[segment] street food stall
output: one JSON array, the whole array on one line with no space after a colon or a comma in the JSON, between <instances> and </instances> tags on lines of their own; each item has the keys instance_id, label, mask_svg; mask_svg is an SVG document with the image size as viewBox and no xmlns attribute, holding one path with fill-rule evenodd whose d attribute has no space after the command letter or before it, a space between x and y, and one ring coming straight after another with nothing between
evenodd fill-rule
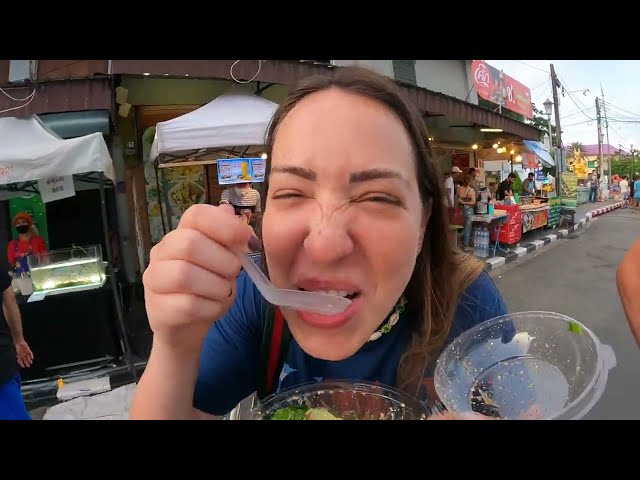
<instances>
[{"instance_id":1,"label":"street food stall","mask_svg":"<svg viewBox=\"0 0 640 480\"><path fill-rule=\"evenodd\" d=\"M94 244L72 244L43 253L33 254L28 257L30 288L18 292L17 298L20 306L26 338L35 354L35 365L23 372L23 378L55 376L60 371L79 366L86 369L94 365L104 366L108 364L118 368L133 369L128 337L124 323L121 298L113 266L105 187L111 188L114 177L113 162L101 132L64 140L46 127L36 115L25 118L0 118L0 200L7 201L13 198L28 196L39 196L44 204L56 207L66 202L72 203L85 192L76 191L80 184L91 185L92 192L99 190L99 199L101 219L102 236L92 229L90 238L97 238ZM81 225L73 224L80 241L87 237Z\"/></svg>"},{"instance_id":2,"label":"street food stall","mask_svg":"<svg viewBox=\"0 0 640 480\"><path fill-rule=\"evenodd\" d=\"M195 190L185 180L171 191L165 188L169 170L183 167L216 168L217 185L224 185L228 188L249 183L254 185L264 181L266 169L266 156L264 152L265 137L270 121L277 108L277 104L249 92L238 85L234 85L229 91L200 108L168 121L158 123L148 160L156 170L158 181L158 210L166 221L164 234L173 229L186 209L194 203L203 203L199 194L196 200L190 194L177 196L185 199L177 213L172 205L176 203L175 192ZM221 198L209 198L210 203L217 204Z\"/></svg>"}]
</instances>

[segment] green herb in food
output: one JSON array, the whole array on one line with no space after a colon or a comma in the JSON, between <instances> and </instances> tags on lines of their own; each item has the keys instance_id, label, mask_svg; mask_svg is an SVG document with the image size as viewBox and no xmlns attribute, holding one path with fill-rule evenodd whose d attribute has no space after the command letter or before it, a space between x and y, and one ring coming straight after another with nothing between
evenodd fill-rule
<instances>
[{"instance_id":1,"label":"green herb in food","mask_svg":"<svg viewBox=\"0 0 640 480\"><path fill-rule=\"evenodd\" d=\"M279 409L271 416L271 420L306 420L307 407L303 406L301 407L286 407Z\"/></svg>"},{"instance_id":2,"label":"green herb in food","mask_svg":"<svg viewBox=\"0 0 640 480\"><path fill-rule=\"evenodd\" d=\"M578 323L574 322L569 322L569 331L573 333L581 334L583 333L583 329L582 328Z\"/></svg>"}]
</instances>

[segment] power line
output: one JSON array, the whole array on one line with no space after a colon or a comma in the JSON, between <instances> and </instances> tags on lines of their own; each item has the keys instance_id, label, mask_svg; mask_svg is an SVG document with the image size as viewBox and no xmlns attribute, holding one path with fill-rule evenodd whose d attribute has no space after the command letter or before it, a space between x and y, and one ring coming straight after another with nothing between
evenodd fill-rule
<instances>
[{"instance_id":1,"label":"power line","mask_svg":"<svg viewBox=\"0 0 640 480\"><path fill-rule=\"evenodd\" d=\"M580 108L576 103L576 99L571 95L570 88L567 82L562 78L558 75L557 76L559 80L560 80L563 85L563 88L565 88L565 91L563 91L563 95L565 92L577 107ZM588 109L588 107L578 99L577 101L584 109Z\"/></svg>"},{"instance_id":2,"label":"power line","mask_svg":"<svg viewBox=\"0 0 640 480\"><path fill-rule=\"evenodd\" d=\"M575 117L575 116L580 114L583 113L582 110L578 109L579 110L575 110L563 116L561 116L561 119L567 119L565 118ZM595 106L588 108L587 111L589 111L595 109Z\"/></svg>"},{"instance_id":3,"label":"power line","mask_svg":"<svg viewBox=\"0 0 640 480\"><path fill-rule=\"evenodd\" d=\"M563 93L566 93L569 98L580 111L588 118L592 121L595 121L595 119L589 116L584 110L588 110L590 109L580 102L582 106L578 105L577 101L569 91L569 88L565 81L561 79L561 84L565 90ZM559 76L556 77L560 78Z\"/></svg>"},{"instance_id":4,"label":"power line","mask_svg":"<svg viewBox=\"0 0 640 480\"><path fill-rule=\"evenodd\" d=\"M575 100L571 94L568 94L569 97L574 104L581 112L586 117L590 120L593 121L595 121L595 119L591 117L577 104Z\"/></svg>"},{"instance_id":5,"label":"power line","mask_svg":"<svg viewBox=\"0 0 640 480\"><path fill-rule=\"evenodd\" d=\"M549 74L549 71L536 67L525 62L520 60L514 60L512 61L517 62L536 70L543 72L546 74Z\"/></svg>"},{"instance_id":6,"label":"power line","mask_svg":"<svg viewBox=\"0 0 640 480\"><path fill-rule=\"evenodd\" d=\"M622 117L629 118L640 118L640 114L637 114L630 111L617 106L607 102L604 104L612 110L618 110L615 113Z\"/></svg>"},{"instance_id":7,"label":"power line","mask_svg":"<svg viewBox=\"0 0 640 480\"><path fill-rule=\"evenodd\" d=\"M574 126L582 125L586 124L590 125L596 120L590 120L587 120L571 124L563 126L566 128Z\"/></svg>"},{"instance_id":8,"label":"power line","mask_svg":"<svg viewBox=\"0 0 640 480\"><path fill-rule=\"evenodd\" d=\"M550 81L551 80L547 79L538 85L532 88L531 87L531 92L532 92L543 86L547 85Z\"/></svg>"}]
</instances>

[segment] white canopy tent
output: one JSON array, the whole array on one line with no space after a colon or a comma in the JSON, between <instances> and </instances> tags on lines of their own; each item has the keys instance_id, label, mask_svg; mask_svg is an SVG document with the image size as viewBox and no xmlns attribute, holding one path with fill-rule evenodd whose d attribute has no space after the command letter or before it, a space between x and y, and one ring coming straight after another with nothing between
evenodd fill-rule
<instances>
[{"instance_id":1,"label":"white canopy tent","mask_svg":"<svg viewBox=\"0 0 640 480\"><path fill-rule=\"evenodd\" d=\"M112 261L111 243L109 237L105 194L104 189L104 176L115 183L113 162L102 133L93 133L85 136L69 139L63 139L44 125L36 115L23 118L9 117L0 119L0 189L15 192L36 192L37 181L56 176L82 175L85 182L98 183L100 192L102 222L109 277L124 347L124 354L133 373L133 366L127 332L124 323L122 307ZM88 177L95 173L99 174L97 179Z\"/></svg>"},{"instance_id":2,"label":"white canopy tent","mask_svg":"<svg viewBox=\"0 0 640 480\"><path fill-rule=\"evenodd\" d=\"M234 148L242 148L242 154L259 150L264 144L266 134L270 121L279 105L275 103L235 87L228 92L220 96L197 110L168 121L158 123L154 140L149 157L150 161L157 161L161 164L179 160L184 160L200 157L208 151L219 150L234 150Z\"/></svg>"},{"instance_id":3,"label":"white canopy tent","mask_svg":"<svg viewBox=\"0 0 640 480\"><path fill-rule=\"evenodd\" d=\"M103 172L106 177L114 181L115 177L112 159L102 134L96 133L72 139L63 139L50 130L35 116L24 118L0 118L0 185L38 180L53 176L62 176L95 172Z\"/></svg>"}]
</instances>

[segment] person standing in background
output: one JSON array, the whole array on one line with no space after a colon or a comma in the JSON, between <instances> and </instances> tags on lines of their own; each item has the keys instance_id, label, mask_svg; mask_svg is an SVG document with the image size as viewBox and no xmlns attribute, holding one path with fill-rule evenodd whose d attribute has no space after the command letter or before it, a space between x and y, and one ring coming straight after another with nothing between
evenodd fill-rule
<instances>
[{"instance_id":1,"label":"person standing in background","mask_svg":"<svg viewBox=\"0 0 640 480\"><path fill-rule=\"evenodd\" d=\"M506 197L510 197L513 196L513 184L517 178L517 174L512 172L508 175L507 179L500 183L497 193L497 199L500 201L504 201Z\"/></svg>"},{"instance_id":2,"label":"person standing in background","mask_svg":"<svg viewBox=\"0 0 640 480\"><path fill-rule=\"evenodd\" d=\"M522 185L522 195L525 196L534 196L535 194L535 188L534 173L529 173L527 178L525 180Z\"/></svg>"},{"instance_id":3,"label":"person standing in background","mask_svg":"<svg viewBox=\"0 0 640 480\"><path fill-rule=\"evenodd\" d=\"M32 216L25 212L19 212L14 217L13 224L18 233L18 240L14 239L9 242L7 254L8 260L14 272L19 275L23 273L28 273L29 269L27 261L28 256L34 254L45 253L48 251L44 239L40 236L34 233Z\"/></svg>"},{"instance_id":4,"label":"person standing in background","mask_svg":"<svg viewBox=\"0 0 640 480\"><path fill-rule=\"evenodd\" d=\"M634 184L634 208L637 208L636 209L640 207L640 178L636 174Z\"/></svg>"},{"instance_id":5,"label":"person standing in background","mask_svg":"<svg viewBox=\"0 0 640 480\"><path fill-rule=\"evenodd\" d=\"M252 213L261 213L261 200L259 191L253 188L250 183L243 183L241 184L236 184L228 188L223 191L219 205L228 204L234 207L236 215L245 217L249 223L251 215L246 215L246 211L248 210Z\"/></svg>"},{"instance_id":6,"label":"person standing in background","mask_svg":"<svg viewBox=\"0 0 640 480\"><path fill-rule=\"evenodd\" d=\"M472 176L473 180L471 186L474 190L476 194L476 201L479 197L480 193L480 184L478 180L479 174L481 173L477 169L473 167L469 169L469 174Z\"/></svg>"},{"instance_id":7,"label":"person standing in background","mask_svg":"<svg viewBox=\"0 0 640 480\"><path fill-rule=\"evenodd\" d=\"M6 260L0 260L0 288L2 292L2 311L0 311L0 420L30 420L31 418L24 403L21 390L20 368L27 368L32 365L34 356L24 337L20 312L8 273L11 268Z\"/></svg>"},{"instance_id":8,"label":"person standing in background","mask_svg":"<svg viewBox=\"0 0 640 480\"><path fill-rule=\"evenodd\" d=\"M446 204L449 208L453 208L455 204L455 186L454 181L452 175L453 172L445 172L444 176L445 176L444 184L445 192Z\"/></svg>"},{"instance_id":9,"label":"person standing in background","mask_svg":"<svg viewBox=\"0 0 640 480\"><path fill-rule=\"evenodd\" d=\"M477 194L472 186L473 182L473 177L469 174L465 174L463 178L463 184L459 190L459 201L463 208L463 213L465 222L464 227L464 245L465 249L470 249L471 233L473 226L472 217L473 217L477 200Z\"/></svg>"},{"instance_id":10,"label":"person standing in background","mask_svg":"<svg viewBox=\"0 0 640 480\"><path fill-rule=\"evenodd\" d=\"M628 181L626 175L622 175L619 184L621 193L625 208L628 206L630 189L630 186Z\"/></svg>"},{"instance_id":11,"label":"person standing in background","mask_svg":"<svg viewBox=\"0 0 640 480\"><path fill-rule=\"evenodd\" d=\"M588 185L590 189L589 196L589 202L592 203L596 203L597 199L598 187L598 180L597 176L595 172L592 172L589 176L589 180Z\"/></svg>"}]
</instances>

